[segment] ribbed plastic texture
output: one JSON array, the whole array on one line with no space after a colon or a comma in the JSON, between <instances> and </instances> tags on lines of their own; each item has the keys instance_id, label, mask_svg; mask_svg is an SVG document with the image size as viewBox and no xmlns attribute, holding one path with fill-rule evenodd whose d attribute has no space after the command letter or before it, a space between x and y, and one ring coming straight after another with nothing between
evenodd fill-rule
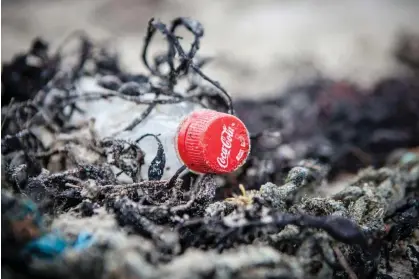
<instances>
[{"instance_id":1,"label":"ribbed plastic texture","mask_svg":"<svg viewBox=\"0 0 419 279\"><path fill-rule=\"evenodd\" d=\"M192 113L180 124L176 140L176 144L178 155L185 165L192 171L199 173L227 173L232 172L239 168L246 160L250 151L250 141L248 132L245 126L240 119L232 115L211 110L200 110Z\"/></svg>"}]
</instances>

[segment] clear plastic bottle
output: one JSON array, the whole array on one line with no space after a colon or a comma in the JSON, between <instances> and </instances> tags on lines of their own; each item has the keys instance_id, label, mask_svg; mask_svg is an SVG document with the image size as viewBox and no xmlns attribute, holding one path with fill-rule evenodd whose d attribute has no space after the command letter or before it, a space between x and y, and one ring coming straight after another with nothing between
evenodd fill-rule
<instances>
[{"instance_id":1,"label":"clear plastic bottle","mask_svg":"<svg viewBox=\"0 0 419 279\"><path fill-rule=\"evenodd\" d=\"M250 141L248 132L243 123L235 116L205 109L201 105L188 101L172 104L160 104L155 107L148 116L131 130L123 131L135 118L140 118L148 106L114 97L91 102L82 102L77 105L86 112L83 117L88 119L95 118L94 129L100 138L110 137L134 141L146 134L152 134L157 135L161 142L165 153L166 163L162 179L168 179L184 164L192 171L199 173L224 173L234 171L244 163L250 151ZM141 176L147 178L148 167L156 155L158 144L154 137L145 137L138 144L145 153L145 166L142 167ZM94 78L82 78L79 84L81 91L95 92L103 91ZM142 95L142 99L154 98L154 94L150 93L150 96Z\"/></svg>"}]
</instances>

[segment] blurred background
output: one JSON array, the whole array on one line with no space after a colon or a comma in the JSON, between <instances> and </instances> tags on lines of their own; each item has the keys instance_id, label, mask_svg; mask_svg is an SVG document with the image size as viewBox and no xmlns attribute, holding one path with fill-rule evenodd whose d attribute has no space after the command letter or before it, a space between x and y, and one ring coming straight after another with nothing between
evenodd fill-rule
<instances>
[{"instance_id":1,"label":"blurred background","mask_svg":"<svg viewBox=\"0 0 419 279\"><path fill-rule=\"evenodd\" d=\"M393 57L400 33L419 34L419 1L415 0L359 0L344 1L324 0L319 1L295 0L261 0L257 1L243 0L226 1L220 0L201 1L171 0L3 0L2 5L2 61L8 61L18 52L27 50L34 36L40 36L50 42L52 47L57 46L72 30L83 29L95 39L111 40L121 53L124 66L135 71L143 71L139 56L147 23L152 16L167 22L178 16L188 16L199 20L203 25L206 33L202 42L201 54L213 57L214 61L206 67L206 73L223 84L234 97L256 97L276 94L289 84L320 74L332 79L353 81L366 88L382 78L402 74L404 70Z\"/></svg>"}]
</instances>

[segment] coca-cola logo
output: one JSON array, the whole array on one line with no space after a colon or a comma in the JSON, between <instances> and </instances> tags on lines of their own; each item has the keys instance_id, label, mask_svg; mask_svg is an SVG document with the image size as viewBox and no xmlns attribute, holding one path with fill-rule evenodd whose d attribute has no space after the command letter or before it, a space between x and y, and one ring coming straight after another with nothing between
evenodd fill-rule
<instances>
[{"instance_id":1,"label":"coca-cola logo","mask_svg":"<svg viewBox=\"0 0 419 279\"><path fill-rule=\"evenodd\" d=\"M223 125L223 129L221 133L220 139L222 144L220 155L217 157L217 161L218 165L222 168L227 168L228 164L228 160L230 155L234 133L235 129L231 126L229 126Z\"/></svg>"}]
</instances>

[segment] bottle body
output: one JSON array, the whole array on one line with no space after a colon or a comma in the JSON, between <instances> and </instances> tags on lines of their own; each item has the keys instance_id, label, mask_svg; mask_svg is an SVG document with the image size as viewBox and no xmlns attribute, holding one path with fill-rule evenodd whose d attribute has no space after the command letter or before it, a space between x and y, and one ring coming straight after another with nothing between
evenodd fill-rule
<instances>
[{"instance_id":1,"label":"bottle body","mask_svg":"<svg viewBox=\"0 0 419 279\"><path fill-rule=\"evenodd\" d=\"M178 157L175 144L176 135L180 123L192 112L197 110L204 109L201 105L187 101L173 104L157 104L151 111L138 125L129 130L125 130L134 120L142 117L145 111L149 108L148 104L138 104L115 97L88 102L82 101L77 105L85 111L83 119L95 119L94 129L100 139L111 137L117 139L122 139L134 142L145 134L151 134L156 135L163 145L166 161L162 179L169 179L183 164ZM141 176L144 180L148 178L148 170L151 163L156 156L158 144L154 137L144 137L138 144L145 154L144 161L145 165L141 169ZM99 92L104 91L93 78L85 78L80 81L79 86L82 92ZM155 93L140 95L143 100L154 98Z\"/></svg>"}]
</instances>

